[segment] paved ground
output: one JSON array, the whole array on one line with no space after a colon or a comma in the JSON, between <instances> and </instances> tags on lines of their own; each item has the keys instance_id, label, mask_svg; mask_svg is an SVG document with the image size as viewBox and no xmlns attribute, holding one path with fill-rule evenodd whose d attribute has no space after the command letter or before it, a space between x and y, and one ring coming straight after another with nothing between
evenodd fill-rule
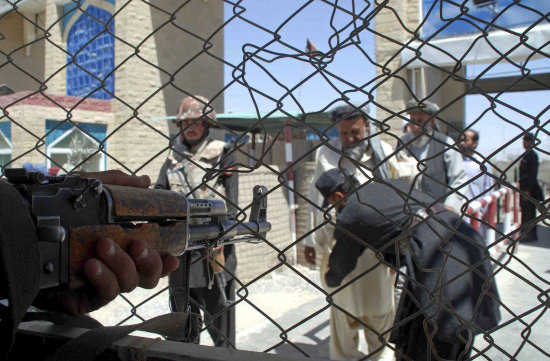
<instances>
[{"instance_id":1,"label":"paved ground","mask_svg":"<svg viewBox=\"0 0 550 361\"><path fill-rule=\"evenodd\" d=\"M501 307L501 328L491 334L495 346L489 349L485 354L492 360L550 360L550 227L538 227L538 234L539 241L535 243L522 243L514 253L514 257L504 253L500 258L502 264L506 265L506 269L497 267L497 282L502 302L506 307ZM482 339L475 345L481 347L487 345Z\"/></svg>"},{"instance_id":2,"label":"paved ground","mask_svg":"<svg viewBox=\"0 0 550 361\"><path fill-rule=\"evenodd\" d=\"M481 337L476 338L475 348L486 355L477 357L478 360L522 360L526 361L550 359L550 303L549 299L550 285L550 228L539 227L539 241L535 243L524 243L515 248L513 255L506 253L506 249L501 248L495 266L497 283L503 305L501 309L502 319L500 328L491 334L493 341L489 343ZM237 304L237 347L242 350L259 351L269 350L280 355L297 356L303 355L298 349L315 359L328 359L328 346L329 334L328 311L324 309L326 303L321 293L290 270L273 273L271 277L256 282L248 288L248 300L265 313L264 316L255 308L244 302ZM120 320L120 315L128 314L130 307L123 301L119 300L110 307L110 311L93 314L105 324L112 324L113 319ZM139 308L138 313L146 318L168 312L167 302L157 302L153 305L147 305ZM299 271L315 282L319 281L319 272L299 266ZM133 303L144 301L152 294L134 294ZM203 344L212 345L211 341L207 335L201 339ZM304 317L315 314L310 320L303 322ZM282 333L289 342L283 343L281 337ZM360 348L366 353L366 347L363 341ZM265 316L271 318L273 322L268 320Z\"/></svg>"},{"instance_id":3,"label":"paved ground","mask_svg":"<svg viewBox=\"0 0 550 361\"><path fill-rule=\"evenodd\" d=\"M529 361L550 359L550 228L539 227L539 241L535 243L525 243L516 248L511 257L502 246L498 255L498 262L495 266L496 278L503 306L501 310L502 319L500 329L492 333L492 347L481 337L477 337L475 345L476 349L487 357L479 356L478 360L522 360ZM288 336L292 342L314 358L328 358L328 312L327 311L291 331ZM239 348L257 350L269 347L275 335L280 333L266 322L257 325L253 330L240 330L239 335ZM281 324L291 324L301 317L304 310L311 312L321 309L325 304L323 297L317 297L297 307L289 310L274 319ZM275 349L276 353L284 355L297 355L299 351L287 344ZM364 343L361 350L366 351ZM511 247L508 252L512 252Z\"/></svg>"}]
</instances>

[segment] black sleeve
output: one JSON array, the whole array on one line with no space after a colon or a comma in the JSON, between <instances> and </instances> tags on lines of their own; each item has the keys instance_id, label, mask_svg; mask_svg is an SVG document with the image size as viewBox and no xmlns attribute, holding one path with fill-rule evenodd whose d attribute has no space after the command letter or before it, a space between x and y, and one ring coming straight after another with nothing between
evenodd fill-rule
<instances>
[{"instance_id":1,"label":"black sleeve","mask_svg":"<svg viewBox=\"0 0 550 361\"><path fill-rule=\"evenodd\" d=\"M538 157L536 153L535 152L531 152L528 163L528 172L527 185L528 185L527 189L532 192L535 188L537 184L538 166L539 166L538 161Z\"/></svg>"},{"instance_id":2,"label":"black sleeve","mask_svg":"<svg viewBox=\"0 0 550 361\"><path fill-rule=\"evenodd\" d=\"M341 230L337 227L334 234L336 242L329 257L329 269L325 275L325 279L328 286L333 287L338 287L346 276L355 268L359 257L366 248L358 242L358 241L348 233L359 234L353 231L358 228L358 225L350 225L338 224L338 226L349 231L349 233Z\"/></svg>"},{"instance_id":3,"label":"black sleeve","mask_svg":"<svg viewBox=\"0 0 550 361\"><path fill-rule=\"evenodd\" d=\"M167 174L166 174L169 169L171 169L171 163L170 159L166 159L166 160L161 168L156 182L154 186L155 189L164 189L169 190L170 186L168 181Z\"/></svg>"},{"instance_id":4,"label":"black sleeve","mask_svg":"<svg viewBox=\"0 0 550 361\"><path fill-rule=\"evenodd\" d=\"M235 218L238 211L238 198L239 194L238 183L238 174L235 170L236 164L236 157L234 152L230 152L231 148L227 147L224 151L224 155L222 158L222 163L221 165L225 172L221 175L224 187L225 187L227 199L226 203L228 211L229 218Z\"/></svg>"}]
</instances>

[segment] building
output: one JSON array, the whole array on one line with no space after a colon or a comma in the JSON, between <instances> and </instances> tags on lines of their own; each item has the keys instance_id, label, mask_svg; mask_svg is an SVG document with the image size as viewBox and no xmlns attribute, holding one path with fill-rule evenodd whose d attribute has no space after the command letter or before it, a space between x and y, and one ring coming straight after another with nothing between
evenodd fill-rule
<instances>
[{"instance_id":1,"label":"building","mask_svg":"<svg viewBox=\"0 0 550 361\"><path fill-rule=\"evenodd\" d=\"M0 79L5 86L0 94L0 164L17 167L26 162L45 163L48 168L80 166L83 170L121 169L155 176L165 157L169 142L169 124L151 118L175 113L179 100L187 94L201 94L211 99L215 108L223 112L223 22L223 2L216 0L191 1L187 3L171 0L144 2L139 1L85 0L77 3L67 0L22 0L17 3L17 11L9 1L0 1L0 26L3 36L0 42Z\"/></svg>"},{"instance_id":2,"label":"building","mask_svg":"<svg viewBox=\"0 0 550 361\"><path fill-rule=\"evenodd\" d=\"M468 14L463 13L462 2L441 2L433 0L394 0L384 6L376 16L376 31L385 36L376 36L376 62L385 66L377 68L377 117L379 121L388 123L394 129L400 129L402 119L395 112L406 118L406 102L415 96L421 99L428 99L438 104L441 109L439 117L445 121L438 123L442 131L457 139L466 121L466 95L537 90L547 90L550 83L550 73L527 73L512 76L494 75L485 75L484 72L503 64L514 62L518 64L546 57L548 46L547 42L550 32L550 24L540 20L543 14L550 10L550 3L536 0L524 0L520 6L511 6L508 0L477 0L467 1ZM477 65L481 74L474 79L467 74L466 68L471 65ZM494 19L494 26L486 25ZM487 35L483 36L482 29Z\"/></svg>"}]
</instances>

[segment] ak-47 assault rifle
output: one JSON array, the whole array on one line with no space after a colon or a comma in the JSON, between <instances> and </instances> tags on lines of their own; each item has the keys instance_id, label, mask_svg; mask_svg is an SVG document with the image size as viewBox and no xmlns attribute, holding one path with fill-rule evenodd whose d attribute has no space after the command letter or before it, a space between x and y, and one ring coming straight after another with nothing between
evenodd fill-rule
<instances>
[{"instance_id":1,"label":"ak-47 assault rifle","mask_svg":"<svg viewBox=\"0 0 550 361\"><path fill-rule=\"evenodd\" d=\"M239 242L261 243L272 226L266 220L267 202L265 186L256 186L253 190L253 201L248 222L241 223L228 219L226 205L222 200L189 199L179 193L163 190L107 185L95 179L72 175L57 177L48 177L39 172L30 172L25 169L5 169L6 180L15 187L27 202L38 233L41 270L40 289L63 286L75 289L83 285L82 268L86 260L94 256L94 243L105 236L111 238L124 249L132 239L145 240L162 255L170 254L178 256L189 250L212 247Z\"/></svg>"}]
</instances>

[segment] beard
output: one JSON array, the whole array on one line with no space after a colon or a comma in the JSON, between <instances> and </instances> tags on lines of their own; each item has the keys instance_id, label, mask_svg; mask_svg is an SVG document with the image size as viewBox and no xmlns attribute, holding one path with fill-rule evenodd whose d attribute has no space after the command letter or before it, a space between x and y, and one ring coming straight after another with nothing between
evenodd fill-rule
<instances>
[{"instance_id":1,"label":"beard","mask_svg":"<svg viewBox=\"0 0 550 361\"><path fill-rule=\"evenodd\" d=\"M411 143L413 147L422 148L427 145L427 144L432 138L433 129L430 127L426 127L424 131L419 135L415 136L415 140Z\"/></svg>"},{"instance_id":2,"label":"beard","mask_svg":"<svg viewBox=\"0 0 550 361\"><path fill-rule=\"evenodd\" d=\"M368 148L368 141L363 141L356 144L349 146L344 146L343 149L343 153L350 158L356 161L360 161L367 150Z\"/></svg>"},{"instance_id":3,"label":"beard","mask_svg":"<svg viewBox=\"0 0 550 361\"><path fill-rule=\"evenodd\" d=\"M431 137L425 134L423 134L419 136L412 142L412 146L419 148L422 148L430 141Z\"/></svg>"}]
</instances>

